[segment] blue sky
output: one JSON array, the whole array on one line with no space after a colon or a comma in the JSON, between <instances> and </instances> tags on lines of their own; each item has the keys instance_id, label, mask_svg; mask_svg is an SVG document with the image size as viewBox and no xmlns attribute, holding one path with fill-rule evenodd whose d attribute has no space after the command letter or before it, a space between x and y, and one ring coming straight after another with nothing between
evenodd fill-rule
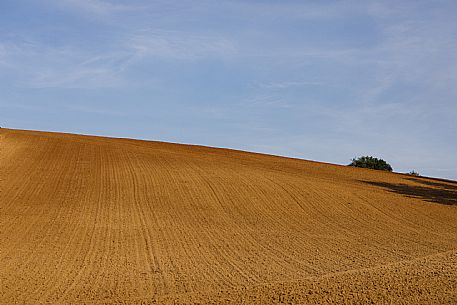
<instances>
[{"instance_id":1,"label":"blue sky","mask_svg":"<svg viewBox=\"0 0 457 305\"><path fill-rule=\"evenodd\" d=\"M269 153L347 165L353 156L372 155L385 159L398 171L416 170L425 175L457 179L457 7L456 1L196 1L32 0L1 0L0 5L0 125L12 128L58 131L198 144Z\"/></svg>"}]
</instances>

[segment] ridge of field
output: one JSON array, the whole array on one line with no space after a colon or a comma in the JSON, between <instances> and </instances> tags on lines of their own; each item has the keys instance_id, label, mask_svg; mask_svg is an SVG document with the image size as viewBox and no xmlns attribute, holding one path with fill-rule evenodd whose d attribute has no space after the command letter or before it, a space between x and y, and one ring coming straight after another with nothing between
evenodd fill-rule
<instances>
[{"instance_id":1,"label":"ridge of field","mask_svg":"<svg viewBox=\"0 0 457 305\"><path fill-rule=\"evenodd\" d=\"M112 303L127 304L184 303L243 304L366 303L457 304L457 183L239 151L168 143L41 132L0 129L0 304L36 304L45 303L68 304Z\"/></svg>"}]
</instances>

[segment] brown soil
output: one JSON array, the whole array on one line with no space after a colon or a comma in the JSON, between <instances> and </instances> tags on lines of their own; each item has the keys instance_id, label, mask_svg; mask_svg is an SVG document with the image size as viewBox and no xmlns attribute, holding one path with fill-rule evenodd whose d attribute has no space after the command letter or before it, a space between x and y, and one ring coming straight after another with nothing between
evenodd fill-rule
<instances>
[{"instance_id":1,"label":"brown soil","mask_svg":"<svg viewBox=\"0 0 457 305\"><path fill-rule=\"evenodd\" d=\"M457 304L457 183L230 150L155 142L0 129L0 304L36 304L45 303L78 304L94 303L143 304L209 303L216 304L285 304L362 303Z\"/></svg>"}]
</instances>

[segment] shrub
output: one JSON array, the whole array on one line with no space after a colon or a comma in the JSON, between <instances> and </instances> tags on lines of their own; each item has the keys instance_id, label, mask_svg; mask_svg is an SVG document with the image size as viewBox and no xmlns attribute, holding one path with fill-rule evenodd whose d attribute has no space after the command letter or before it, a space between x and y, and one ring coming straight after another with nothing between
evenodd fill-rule
<instances>
[{"instance_id":1,"label":"shrub","mask_svg":"<svg viewBox=\"0 0 457 305\"><path fill-rule=\"evenodd\" d=\"M408 175L415 176L419 176L421 175L417 172L413 170L414 171L410 171L408 174Z\"/></svg>"},{"instance_id":2,"label":"shrub","mask_svg":"<svg viewBox=\"0 0 457 305\"><path fill-rule=\"evenodd\" d=\"M363 156L361 157L352 159L352 161L349 165L349 166L356 167L373 169L378 170L392 171L392 167L385 161L371 156Z\"/></svg>"}]
</instances>

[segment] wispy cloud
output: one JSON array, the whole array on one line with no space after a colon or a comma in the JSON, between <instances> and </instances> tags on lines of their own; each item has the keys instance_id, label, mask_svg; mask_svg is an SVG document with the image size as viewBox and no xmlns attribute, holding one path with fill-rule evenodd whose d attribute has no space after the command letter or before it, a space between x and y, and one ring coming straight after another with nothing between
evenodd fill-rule
<instances>
[{"instance_id":1,"label":"wispy cloud","mask_svg":"<svg viewBox=\"0 0 457 305\"><path fill-rule=\"evenodd\" d=\"M212 35L197 34L180 31L150 30L142 30L122 34L116 42L105 46L101 45L96 49L90 48L74 47L70 45L56 46L35 40L23 38L13 42L0 44L0 65L9 69L9 73L17 73L18 77L16 79L20 86L39 88L51 87L70 88L89 88L122 86L129 83L125 76L130 66L145 61L172 60L189 61L212 58L221 59L232 57L237 51L235 45L230 40Z\"/></svg>"},{"instance_id":2,"label":"wispy cloud","mask_svg":"<svg viewBox=\"0 0 457 305\"><path fill-rule=\"evenodd\" d=\"M143 6L132 4L124 4L116 3L104 0L62 0L58 1L52 0L48 0L53 4L64 8L68 8L74 10L78 10L83 11L86 13L96 14L100 15L107 14L122 12L131 11L137 11L145 7Z\"/></svg>"},{"instance_id":3,"label":"wispy cloud","mask_svg":"<svg viewBox=\"0 0 457 305\"><path fill-rule=\"evenodd\" d=\"M138 56L145 57L166 58L182 60L192 60L201 58L216 57L220 58L232 55L237 51L235 44L231 41L215 35L208 35L191 33L179 31L153 30L142 30L132 35L129 40L129 44L136 52Z\"/></svg>"},{"instance_id":4,"label":"wispy cloud","mask_svg":"<svg viewBox=\"0 0 457 305\"><path fill-rule=\"evenodd\" d=\"M79 105L67 104L69 105L64 105L64 108L69 111L73 112L84 113L101 115L106 116L108 116L125 117L129 115L124 112L111 110L106 107L98 107L91 104L89 105Z\"/></svg>"},{"instance_id":5,"label":"wispy cloud","mask_svg":"<svg viewBox=\"0 0 457 305\"><path fill-rule=\"evenodd\" d=\"M290 108L293 106L292 105L283 99L281 98L276 97L272 95L258 95L244 99L241 103L242 106L249 107L258 107L262 108L265 107L286 108Z\"/></svg>"},{"instance_id":6,"label":"wispy cloud","mask_svg":"<svg viewBox=\"0 0 457 305\"><path fill-rule=\"evenodd\" d=\"M272 89L287 89L293 87L298 87L315 86L319 86L324 84L323 82L313 81L276 81L274 82L261 83L260 82L259 87L263 88Z\"/></svg>"},{"instance_id":7,"label":"wispy cloud","mask_svg":"<svg viewBox=\"0 0 457 305\"><path fill-rule=\"evenodd\" d=\"M23 41L24 42L10 43L1 45L2 55L0 58L0 63L4 68L3 73L7 73L11 75L16 75L16 85L21 86L35 88L58 87L62 88L101 87L110 87L120 85L122 71L125 69L132 55L126 51L118 51L110 50L107 52L90 52L86 50L76 49L68 47L57 47L49 46L39 42Z\"/></svg>"}]
</instances>

